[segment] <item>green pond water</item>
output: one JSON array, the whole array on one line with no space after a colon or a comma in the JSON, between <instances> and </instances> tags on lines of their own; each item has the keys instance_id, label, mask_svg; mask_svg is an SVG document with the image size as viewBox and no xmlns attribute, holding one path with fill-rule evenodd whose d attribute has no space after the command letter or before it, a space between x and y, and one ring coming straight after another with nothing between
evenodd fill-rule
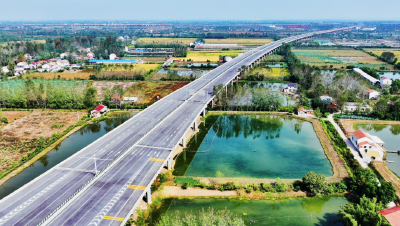
<instances>
[{"instance_id":1,"label":"green pond water","mask_svg":"<svg viewBox=\"0 0 400 226\"><path fill-rule=\"evenodd\" d=\"M252 201L233 199L216 199L212 198L208 199L168 199L164 200L162 207L154 212L150 218L150 225L154 225L159 221L160 215L165 214L172 215L177 213L178 210L180 214L187 212L195 212L203 209L207 209L211 207L217 210L227 209L238 216L242 216L247 226L250 225L250 219L253 223L251 225L270 225L289 226L330 225L343 225L340 223L333 224L338 218L335 214L340 208L340 206L348 203L347 199L340 197L325 197L319 198L315 197L313 198L301 198L274 200L252 200ZM244 212L248 215L243 215Z\"/></svg>"},{"instance_id":2,"label":"green pond water","mask_svg":"<svg viewBox=\"0 0 400 226\"><path fill-rule=\"evenodd\" d=\"M359 125L358 128L368 132L369 134L377 136L384 142L384 146L387 150L392 151L396 151L400 150L400 125L391 125L371 124L365 125ZM387 163L387 166L395 173L400 177L400 156L396 153L387 153L385 158L389 161L394 161L394 163Z\"/></svg>"},{"instance_id":3,"label":"green pond water","mask_svg":"<svg viewBox=\"0 0 400 226\"><path fill-rule=\"evenodd\" d=\"M307 172L311 171L328 176L333 176L332 167L324 152L311 123L290 117L265 115L237 115L207 116L206 127L201 123L201 131L191 142L186 150L178 157L174 175L180 175L202 177L216 177L218 170L225 177L260 178L276 178L295 179L302 178Z\"/></svg>"}]
</instances>

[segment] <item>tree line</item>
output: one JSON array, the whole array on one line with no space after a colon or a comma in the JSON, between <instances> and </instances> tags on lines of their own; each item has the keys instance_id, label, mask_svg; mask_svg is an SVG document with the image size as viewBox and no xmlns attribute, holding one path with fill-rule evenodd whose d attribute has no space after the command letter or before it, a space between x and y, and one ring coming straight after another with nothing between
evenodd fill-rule
<instances>
[{"instance_id":1,"label":"tree line","mask_svg":"<svg viewBox=\"0 0 400 226\"><path fill-rule=\"evenodd\" d=\"M84 109L92 107L96 105L97 89L88 85L86 81L68 81L36 79L27 79L23 80L18 79L0 83L0 108L33 108L66 109Z\"/></svg>"}]
</instances>

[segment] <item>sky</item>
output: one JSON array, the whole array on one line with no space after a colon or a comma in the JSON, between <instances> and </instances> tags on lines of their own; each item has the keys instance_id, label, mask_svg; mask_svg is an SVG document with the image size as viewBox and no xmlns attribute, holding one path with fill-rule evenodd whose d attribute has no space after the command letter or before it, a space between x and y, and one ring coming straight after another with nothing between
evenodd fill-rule
<instances>
[{"instance_id":1,"label":"sky","mask_svg":"<svg viewBox=\"0 0 400 226\"><path fill-rule=\"evenodd\" d=\"M16 6L14 1L0 0L1 11L0 16L0 21L44 21L55 20L59 21L72 20L98 20L115 21L119 20L146 21L153 20L157 21L190 20L314 20L351 20L355 21L376 20L400 20L400 0L277 0L200 0L196 1L180 0L57 0L19 0Z\"/></svg>"}]
</instances>

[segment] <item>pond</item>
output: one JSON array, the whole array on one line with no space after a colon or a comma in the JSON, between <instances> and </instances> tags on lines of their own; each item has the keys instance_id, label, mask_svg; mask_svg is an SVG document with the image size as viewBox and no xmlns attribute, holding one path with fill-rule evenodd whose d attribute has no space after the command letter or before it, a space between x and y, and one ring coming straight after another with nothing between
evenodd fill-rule
<instances>
[{"instance_id":1,"label":"pond","mask_svg":"<svg viewBox=\"0 0 400 226\"><path fill-rule=\"evenodd\" d=\"M395 80L398 79L400 79L400 72L378 72L378 73L380 77L384 77Z\"/></svg>"},{"instance_id":2,"label":"pond","mask_svg":"<svg viewBox=\"0 0 400 226\"><path fill-rule=\"evenodd\" d=\"M129 119L137 113L119 113L117 114L111 114L111 116L105 120L85 126L64 140L54 149L49 152L44 156L23 171L0 186L0 199L1 199L24 185L42 174L56 165L82 149Z\"/></svg>"},{"instance_id":3,"label":"pond","mask_svg":"<svg viewBox=\"0 0 400 226\"><path fill-rule=\"evenodd\" d=\"M242 85L244 89L247 88L262 87L266 89L270 89L273 91L281 91L284 89L283 88L287 87L287 84L283 83L276 83L256 82L249 82L243 83L241 82L237 85ZM240 94L236 94L231 103L233 105L242 105L246 106L247 105L251 105L252 93L248 92L244 95ZM293 106L296 102L296 100L289 96L287 96L281 93L278 93L282 100L283 101L282 106Z\"/></svg>"},{"instance_id":4,"label":"pond","mask_svg":"<svg viewBox=\"0 0 400 226\"><path fill-rule=\"evenodd\" d=\"M361 129L366 131L372 135L378 136L384 143L385 148L390 151L396 151L400 150L400 125L392 125L372 124L368 124L366 125L359 125L356 129ZM389 161L394 161L394 163L387 163L388 168L391 170L399 176L400 176L400 156L396 153L387 153L385 158Z\"/></svg>"},{"instance_id":5,"label":"pond","mask_svg":"<svg viewBox=\"0 0 400 226\"><path fill-rule=\"evenodd\" d=\"M207 116L206 124L207 128L203 125L201 129L206 130L205 134L193 139L186 150L178 160L176 165L186 165L186 169L177 167L174 175L180 175L200 177L230 177L253 178L272 178L297 179L302 178L308 171L313 171L319 174L323 174L328 177L333 175L331 164L327 158L311 123L287 116L277 116L265 114L249 115L213 115Z\"/></svg>"},{"instance_id":6,"label":"pond","mask_svg":"<svg viewBox=\"0 0 400 226\"><path fill-rule=\"evenodd\" d=\"M326 46L332 46L337 45L330 40L328 39L314 39L313 41L317 42L319 45Z\"/></svg>"},{"instance_id":7,"label":"pond","mask_svg":"<svg viewBox=\"0 0 400 226\"><path fill-rule=\"evenodd\" d=\"M211 70L205 70L195 69L191 70L189 69L187 70L176 70L179 76L190 76L192 75L196 77L200 77L204 75L210 71ZM160 70L156 73L164 74L167 75L170 70L168 69L164 69L164 68Z\"/></svg>"},{"instance_id":8,"label":"pond","mask_svg":"<svg viewBox=\"0 0 400 226\"><path fill-rule=\"evenodd\" d=\"M286 225L290 226L294 225L298 226L321 225L319 226L332 225L343 225L340 223L333 224L340 218L335 215L342 205L349 203L345 198L339 197L315 197L311 198L298 198L274 200L249 200L230 199L222 198L218 199L214 198L204 199L169 199L163 200L163 204L161 208L153 212L150 218L150 225L156 225L162 214L175 215L178 210L180 215L186 212L196 212L213 207L216 210L222 210L226 208L234 214L242 217L246 225L250 225L250 220L252 226L263 225L277 225L282 226Z\"/></svg>"}]
</instances>

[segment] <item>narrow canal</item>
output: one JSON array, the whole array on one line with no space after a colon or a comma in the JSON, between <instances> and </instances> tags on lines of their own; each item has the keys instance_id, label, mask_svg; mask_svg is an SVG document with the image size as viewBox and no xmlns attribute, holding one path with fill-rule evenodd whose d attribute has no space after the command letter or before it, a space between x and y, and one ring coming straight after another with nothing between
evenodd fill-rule
<instances>
[{"instance_id":1,"label":"narrow canal","mask_svg":"<svg viewBox=\"0 0 400 226\"><path fill-rule=\"evenodd\" d=\"M126 121L137 113L116 113L118 114L113 114L108 118L106 120L87 125L76 132L61 142L56 148L52 150L29 167L27 168L16 176L10 179L1 186L0 187L0 200L29 182L77 152L112 130Z\"/></svg>"}]
</instances>

